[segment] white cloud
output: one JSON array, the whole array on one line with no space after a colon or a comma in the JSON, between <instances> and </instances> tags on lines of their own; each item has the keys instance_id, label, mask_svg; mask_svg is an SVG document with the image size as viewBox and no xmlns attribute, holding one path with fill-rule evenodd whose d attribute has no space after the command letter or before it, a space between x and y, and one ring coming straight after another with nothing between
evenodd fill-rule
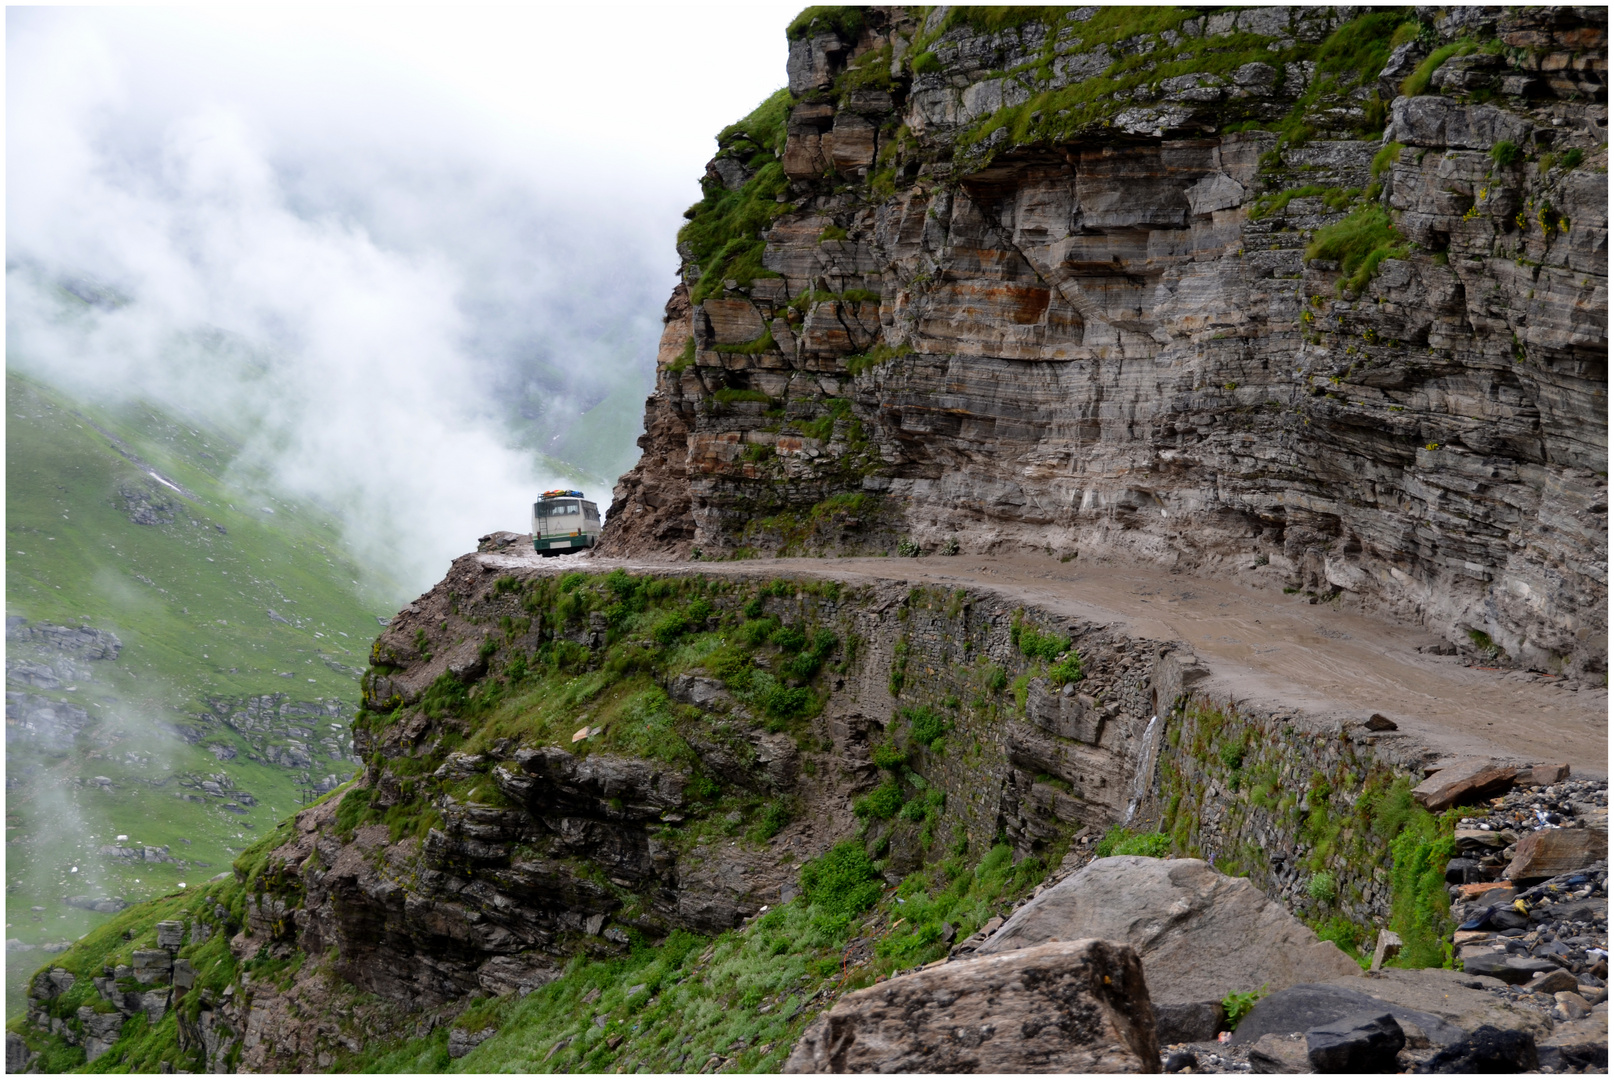
<instances>
[{"instance_id":1,"label":"white cloud","mask_svg":"<svg viewBox=\"0 0 1614 1080\"><path fill-rule=\"evenodd\" d=\"M647 382L661 310L677 262L672 240L717 132L783 82L785 8L656 9L576 7L546 9L212 8L185 11L32 9L8 11L8 362L81 393L113 398L144 396L250 433L244 464L269 468L284 491L338 507L357 553L386 563L409 588L424 588L489 528L522 528L533 490L555 483L532 452L534 432L557 430L624 380ZM130 302L67 314L54 284L78 279L109 287Z\"/></svg>"}]
</instances>

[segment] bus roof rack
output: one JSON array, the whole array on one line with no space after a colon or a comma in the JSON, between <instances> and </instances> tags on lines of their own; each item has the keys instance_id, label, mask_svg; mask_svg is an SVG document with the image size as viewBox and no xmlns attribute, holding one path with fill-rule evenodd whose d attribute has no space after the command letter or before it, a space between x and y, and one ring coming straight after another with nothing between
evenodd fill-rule
<instances>
[{"instance_id":1,"label":"bus roof rack","mask_svg":"<svg viewBox=\"0 0 1614 1080\"><path fill-rule=\"evenodd\" d=\"M540 493L539 498L570 497L582 498L585 497L582 491L571 489L554 489Z\"/></svg>"}]
</instances>

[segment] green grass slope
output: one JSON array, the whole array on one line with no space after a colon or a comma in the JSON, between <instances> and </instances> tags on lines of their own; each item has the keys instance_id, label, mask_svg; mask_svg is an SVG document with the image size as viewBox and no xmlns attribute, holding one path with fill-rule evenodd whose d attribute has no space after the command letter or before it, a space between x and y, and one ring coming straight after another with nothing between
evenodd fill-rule
<instances>
[{"instance_id":1,"label":"green grass slope","mask_svg":"<svg viewBox=\"0 0 1614 1080\"><path fill-rule=\"evenodd\" d=\"M350 771L348 719L379 615L395 610L388 593L343 554L332 519L317 508L286 503L231 468L235 446L220 432L143 407L95 409L31 379L7 374L7 622L95 627L116 634L124 646L115 659L60 659L33 643L8 640L7 811L7 940L33 946L75 939L110 917L64 904L66 896L121 897L133 902L197 884L225 869L249 840L299 804L301 786ZM90 719L76 735L47 746L25 732L22 717L42 705L83 710ZM222 722L242 700L265 695L303 704L293 719L260 713L258 729L245 734ZM25 979L50 956L8 945L7 1013L16 1015ZM98 855L104 845L168 847L173 863ZM29 659L68 673L56 686L31 684L14 668ZM198 788L207 779L253 800L212 796Z\"/></svg>"}]
</instances>

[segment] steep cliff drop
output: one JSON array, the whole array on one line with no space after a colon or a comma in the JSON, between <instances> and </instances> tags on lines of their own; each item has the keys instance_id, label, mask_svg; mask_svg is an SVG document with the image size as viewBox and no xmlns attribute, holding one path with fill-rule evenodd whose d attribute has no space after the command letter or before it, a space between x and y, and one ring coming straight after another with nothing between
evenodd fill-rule
<instances>
[{"instance_id":1,"label":"steep cliff drop","mask_svg":"<svg viewBox=\"0 0 1614 1080\"><path fill-rule=\"evenodd\" d=\"M364 775L280 824L205 886L129 909L39 970L7 1039L8 1070L739 1071L1311 1068L1287 1031L1384 1009L1385 1067L1597 1068L1607 1054L1605 18L1599 9L811 8L791 25L790 86L725 132L680 242L685 277L669 301L640 464L621 481L597 552L541 560L525 538L496 533L390 622L373 646L353 733ZM1092 890L1126 896L1127 925L1094 916ZM1216 1042L1246 1011L1261 1022Z\"/></svg>"},{"instance_id":2,"label":"steep cliff drop","mask_svg":"<svg viewBox=\"0 0 1614 1080\"><path fill-rule=\"evenodd\" d=\"M617 487L604 554L892 553L900 549L1109 555L1220 576L1259 564L1271 583L1379 607L1506 664L1596 674L1606 670L1606 43L1600 13L1564 8L1458 9L1417 24L1402 10L1276 8L1212 14L1093 10L871 9L803 17L792 29L788 88L724 132L680 241L684 277L670 304L640 463Z\"/></svg>"}]
</instances>

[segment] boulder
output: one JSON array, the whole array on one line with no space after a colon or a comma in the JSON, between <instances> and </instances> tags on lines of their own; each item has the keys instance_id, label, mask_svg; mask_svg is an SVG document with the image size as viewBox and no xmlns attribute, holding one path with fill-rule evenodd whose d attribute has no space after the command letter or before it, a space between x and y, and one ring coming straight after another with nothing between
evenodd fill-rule
<instances>
[{"instance_id":1,"label":"boulder","mask_svg":"<svg viewBox=\"0 0 1614 1080\"><path fill-rule=\"evenodd\" d=\"M1515 849L1515 854L1502 875L1515 883L1537 881L1582 869L1593 862L1608 858L1607 830L1596 828L1578 829L1545 829L1531 833L1520 839Z\"/></svg>"},{"instance_id":2,"label":"boulder","mask_svg":"<svg viewBox=\"0 0 1614 1080\"><path fill-rule=\"evenodd\" d=\"M1558 1023L1549 1036L1537 1044L1539 1065L1561 1071L1570 1068L1603 1070L1607 1068L1607 1058L1609 1025L1606 1005L1600 1005L1593 1008L1586 1018Z\"/></svg>"},{"instance_id":3,"label":"boulder","mask_svg":"<svg viewBox=\"0 0 1614 1080\"><path fill-rule=\"evenodd\" d=\"M1539 786L1547 786L1561 781L1567 778L1570 772L1570 766L1566 763L1538 764L1518 775L1516 782L1522 785Z\"/></svg>"},{"instance_id":4,"label":"boulder","mask_svg":"<svg viewBox=\"0 0 1614 1080\"><path fill-rule=\"evenodd\" d=\"M1391 968L1361 980L1350 980L1332 984L1338 988L1370 994L1376 1000L1405 1008L1409 1012L1393 1012L1408 1037L1409 1046L1417 1048L1429 1043L1445 1045L1456 1035L1488 1025L1504 1029L1527 1030L1540 1039L1552 1029L1540 1011L1530 1007L1513 1007L1497 994L1505 985L1494 979L1438 968L1408 969ZM1416 1033L1410 1011L1425 1012L1439 1019L1446 1027Z\"/></svg>"},{"instance_id":5,"label":"boulder","mask_svg":"<svg viewBox=\"0 0 1614 1080\"><path fill-rule=\"evenodd\" d=\"M1504 766L1488 759L1459 759L1434 773L1412 790L1413 798L1432 813L1437 813L1457 805L1471 805L1486 798L1502 793L1512 786L1517 770L1510 766Z\"/></svg>"},{"instance_id":6,"label":"boulder","mask_svg":"<svg viewBox=\"0 0 1614 1080\"><path fill-rule=\"evenodd\" d=\"M1060 942L923 969L850 994L808 1026L782 1069L788 1073L867 1072L982 1072L1013 1073L1158 1071L1160 1060L1153 1012L1137 952L1123 943L1087 939Z\"/></svg>"},{"instance_id":7,"label":"boulder","mask_svg":"<svg viewBox=\"0 0 1614 1080\"><path fill-rule=\"evenodd\" d=\"M6 1031L6 1073L20 1073L27 1070L34 1055L20 1035L14 1032Z\"/></svg>"},{"instance_id":8,"label":"boulder","mask_svg":"<svg viewBox=\"0 0 1614 1080\"><path fill-rule=\"evenodd\" d=\"M156 924L158 945L162 949L177 949L182 946L185 932L185 925L183 921L161 921Z\"/></svg>"},{"instance_id":9,"label":"boulder","mask_svg":"<svg viewBox=\"0 0 1614 1080\"><path fill-rule=\"evenodd\" d=\"M1267 1034L1283 1035L1307 1032L1357 1018L1389 1015L1395 1020L1405 1040L1407 1028L1416 1028L1422 1039L1440 1046L1462 1041L1468 1032L1436 1015L1377 998L1360 990L1336 985L1304 984L1286 988L1261 999L1242 1020L1230 1040L1233 1045L1254 1044Z\"/></svg>"},{"instance_id":10,"label":"boulder","mask_svg":"<svg viewBox=\"0 0 1614 1080\"><path fill-rule=\"evenodd\" d=\"M1248 1057L1252 1072L1262 1074L1301 1074L1314 1072L1308 1056L1305 1036L1299 1033L1284 1035L1269 1033L1262 1036L1251 1046Z\"/></svg>"},{"instance_id":11,"label":"boulder","mask_svg":"<svg viewBox=\"0 0 1614 1080\"><path fill-rule=\"evenodd\" d=\"M1540 973L1525 985L1530 992L1554 995L1560 992L1575 992L1579 984L1574 975L1560 968Z\"/></svg>"},{"instance_id":12,"label":"boulder","mask_svg":"<svg viewBox=\"0 0 1614 1080\"><path fill-rule=\"evenodd\" d=\"M1421 1067L1419 1071L1431 1073L1500 1073L1520 1073L1534 1070L1539 1066L1535 1039L1529 1032L1482 1026L1466 1039L1443 1049Z\"/></svg>"},{"instance_id":13,"label":"boulder","mask_svg":"<svg viewBox=\"0 0 1614 1080\"><path fill-rule=\"evenodd\" d=\"M1488 976L1513 985L1523 985L1539 975L1558 970L1559 966L1550 961L1538 958L1513 956L1503 953L1492 951L1463 959L1463 969L1466 974Z\"/></svg>"},{"instance_id":14,"label":"boulder","mask_svg":"<svg viewBox=\"0 0 1614 1080\"><path fill-rule=\"evenodd\" d=\"M1385 1011L1377 1014L1367 1013L1308 1030L1306 1034L1307 1057L1312 1066L1320 1073L1380 1073L1397 1071L1397 1056L1406 1043L1405 1035L1393 1016Z\"/></svg>"},{"instance_id":15,"label":"boulder","mask_svg":"<svg viewBox=\"0 0 1614 1080\"><path fill-rule=\"evenodd\" d=\"M146 984L165 983L169 981L173 965L173 959L170 953L162 949L155 950L135 950L133 954L133 976L139 983Z\"/></svg>"},{"instance_id":16,"label":"boulder","mask_svg":"<svg viewBox=\"0 0 1614 1080\"><path fill-rule=\"evenodd\" d=\"M1223 1000L1228 994L1361 975L1359 966L1333 944L1325 942L1247 880L1223 875L1199 859L1160 860L1139 856L1118 856L1096 860L1027 903L977 949L977 955L989 955L1046 943L1093 937L1130 943L1142 959L1153 997L1170 1004Z\"/></svg>"},{"instance_id":17,"label":"boulder","mask_svg":"<svg viewBox=\"0 0 1614 1080\"><path fill-rule=\"evenodd\" d=\"M477 1032L472 1032L456 1027L450 1030L447 1049L450 1057L456 1059L463 1057L496 1033L496 1029L491 1027Z\"/></svg>"},{"instance_id":18,"label":"boulder","mask_svg":"<svg viewBox=\"0 0 1614 1080\"><path fill-rule=\"evenodd\" d=\"M1161 1045L1180 1043L1213 1041L1225 1022L1225 1012L1220 1001L1177 1003L1154 1003L1157 1038Z\"/></svg>"}]
</instances>

